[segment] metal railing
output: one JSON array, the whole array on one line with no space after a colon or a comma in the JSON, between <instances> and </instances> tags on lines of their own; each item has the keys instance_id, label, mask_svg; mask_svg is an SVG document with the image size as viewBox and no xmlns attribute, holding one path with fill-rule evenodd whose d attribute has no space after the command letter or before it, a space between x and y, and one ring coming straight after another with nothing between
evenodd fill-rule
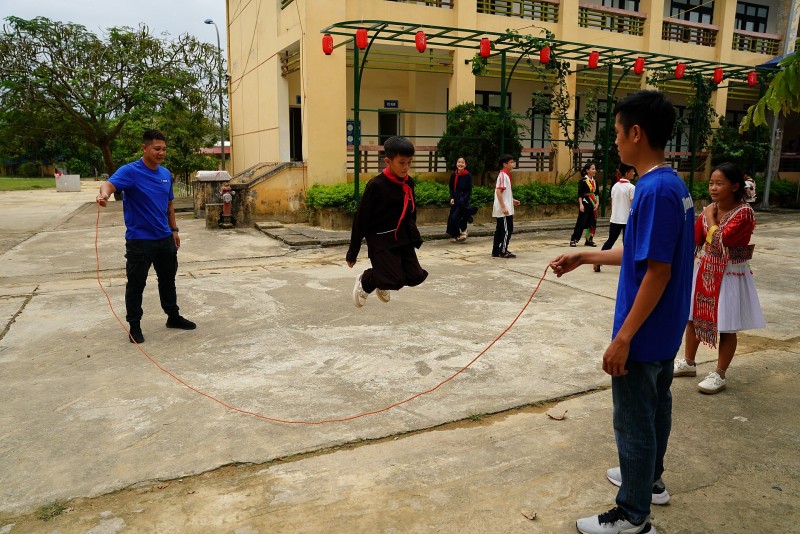
<instances>
[{"instance_id":1,"label":"metal railing","mask_svg":"<svg viewBox=\"0 0 800 534\"><path fill-rule=\"evenodd\" d=\"M558 22L560 0L477 0L477 11L480 13L520 18L545 22Z\"/></svg>"},{"instance_id":2,"label":"metal railing","mask_svg":"<svg viewBox=\"0 0 800 534\"><path fill-rule=\"evenodd\" d=\"M445 158L439 154L437 145L416 145L410 169L410 173L431 172L449 172ZM548 172L555 169L555 151L551 148L523 148L522 153L516 165L516 169L526 171ZM378 174L385 167L383 145L360 145L358 153L360 157L361 172ZM347 172L353 172L355 156L353 145L348 145L347 150Z\"/></svg>"},{"instance_id":3,"label":"metal railing","mask_svg":"<svg viewBox=\"0 0 800 534\"><path fill-rule=\"evenodd\" d=\"M718 27L713 25L697 23L671 18L665 18L663 22L662 33L662 40L680 42L712 47L716 46L716 40L718 32Z\"/></svg>"},{"instance_id":4,"label":"metal railing","mask_svg":"<svg viewBox=\"0 0 800 534\"><path fill-rule=\"evenodd\" d=\"M442 8L452 9L454 6L455 0L387 0L401 3L405 3L422 5L435 7Z\"/></svg>"},{"instance_id":5,"label":"metal railing","mask_svg":"<svg viewBox=\"0 0 800 534\"><path fill-rule=\"evenodd\" d=\"M747 51L766 55L775 56L779 54L780 46L783 38L779 35L758 33L741 30L734 30L733 41L732 47L734 50Z\"/></svg>"},{"instance_id":6,"label":"metal railing","mask_svg":"<svg viewBox=\"0 0 800 534\"><path fill-rule=\"evenodd\" d=\"M642 36L647 15L634 11L615 8L607 7L581 2L579 5L579 26L583 28L595 28L607 31Z\"/></svg>"}]
</instances>

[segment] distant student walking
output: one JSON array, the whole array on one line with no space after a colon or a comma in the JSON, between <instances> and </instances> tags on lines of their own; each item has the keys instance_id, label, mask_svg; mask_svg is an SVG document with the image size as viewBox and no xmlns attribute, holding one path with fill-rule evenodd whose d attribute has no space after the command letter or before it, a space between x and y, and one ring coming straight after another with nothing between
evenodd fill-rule
<instances>
[{"instance_id":1,"label":"distant student walking","mask_svg":"<svg viewBox=\"0 0 800 534\"><path fill-rule=\"evenodd\" d=\"M508 245L513 233L513 223L514 207L520 204L513 196L511 181L511 172L515 165L514 157L508 154L503 154L498 159L501 169L497 176L492 216L496 218L496 229L493 242L492 257L497 258L513 258L517 256L508 250Z\"/></svg>"},{"instance_id":2,"label":"distant student walking","mask_svg":"<svg viewBox=\"0 0 800 534\"><path fill-rule=\"evenodd\" d=\"M351 269L356 263L362 241L365 237L372 266L357 277L352 293L354 305L359 308L363 306L369 296L374 290L379 300L387 304L390 300L390 290L398 290L406 286L417 286L427 278L428 274L419 264L415 250L423 244L416 222L414 181L407 175L416 149L410 141L402 137L390 137L384 144L386 166L382 172L367 183L353 222L350 245L346 255L346 263Z\"/></svg>"},{"instance_id":3,"label":"distant student walking","mask_svg":"<svg viewBox=\"0 0 800 534\"><path fill-rule=\"evenodd\" d=\"M473 217L477 211L476 207L470 205L471 194L473 187L473 177L466 168L466 162L463 157L457 159L456 168L451 174L449 184L451 207L447 223L446 233L452 237L451 241L463 243L468 238L467 225L473 221Z\"/></svg>"},{"instance_id":4,"label":"distant student walking","mask_svg":"<svg viewBox=\"0 0 800 534\"><path fill-rule=\"evenodd\" d=\"M617 171L619 178L612 188L610 193L611 201L611 212L609 232L609 236L603 245L601 250L607 250L613 247L613 246L621 233L624 239L624 233L635 191L635 187L631 182L636 170L631 166L624 163L620 163ZM600 265L596 264L594 267L594 272L600 272Z\"/></svg>"},{"instance_id":5,"label":"distant student walking","mask_svg":"<svg viewBox=\"0 0 800 534\"><path fill-rule=\"evenodd\" d=\"M596 170L595 165L590 162L582 168L581 173L583 177L578 185L578 199L579 211L575 226L570 241L570 247L576 247L584 230L587 231L584 245L594 247L597 245L593 242L593 237L596 226L596 214L597 202L595 193L596 189L596 184L594 177Z\"/></svg>"},{"instance_id":6,"label":"distant student walking","mask_svg":"<svg viewBox=\"0 0 800 534\"><path fill-rule=\"evenodd\" d=\"M765 325L753 277L748 262L752 258L753 246L749 244L756 222L752 208L746 201L746 182L743 173L732 163L723 163L713 170L709 183L709 192L713 202L706 207L695 223L696 262L692 292L692 304L685 334L685 358L674 363L674 376L696 376L695 356L701 342L715 348L719 332L719 344L717 366L698 386L700 393L713 394L726 389L726 372L735 354L738 331L761 328Z\"/></svg>"}]
</instances>

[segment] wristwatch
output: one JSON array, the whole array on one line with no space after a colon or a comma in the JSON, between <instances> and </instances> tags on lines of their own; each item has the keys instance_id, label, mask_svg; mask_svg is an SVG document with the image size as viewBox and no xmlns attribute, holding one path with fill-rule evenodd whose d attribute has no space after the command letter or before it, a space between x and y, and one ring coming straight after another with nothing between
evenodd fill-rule
<instances>
[{"instance_id":1,"label":"wristwatch","mask_svg":"<svg viewBox=\"0 0 800 534\"><path fill-rule=\"evenodd\" d=\"M177 227L173 228L171 228L171 231L174 233L179 232L179 228Z\"/></svg>"}]
</instances>

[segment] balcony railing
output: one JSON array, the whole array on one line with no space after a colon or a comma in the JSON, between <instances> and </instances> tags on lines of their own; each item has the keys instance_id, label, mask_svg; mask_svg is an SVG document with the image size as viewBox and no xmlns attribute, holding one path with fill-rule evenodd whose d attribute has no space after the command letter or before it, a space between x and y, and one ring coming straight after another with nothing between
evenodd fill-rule
<instances>
[{"instance_id":1,"label":"balcony railing","mask_svg":"<svg viewBox=\"0 0 800 534\"><path fill-rule=\"evenodd\" d=\"M662 40L681 42L712 47L716 46L716 40L718 32L718 27L713 25L692 22L671 18L665 18L663 23L662 34Z\"/></svg>"},{"instance_id":2,"label":"balcony railing","mask_svg":"<svg viewBox=\"0 0 800 534\"><path fill-rule=\"evenodd\" d=\"M478 13L490 14L503 16L514 17L545 22L558 22L559 8L560 0L477 0L477 9Z\"/></svg>"},{"instance_id":3,"label":"balcony railing","mask_svg":"<svg viewBox=\"0 0 800 534\"><path fill-rule=\"evenodd\" d=\"M759 33L741 30L734 30L733 41L733 50L747 51L772 56L778 55L782 39L781 35Z\"/></svg>"},{"instance_id":4,"label":"balcony railing","mask_svg":"<svg viewBox=\"0 0 800 534\"><path fill-rule=\"evenodd\" d=\"M402 3L416 4L435 7L451 9L454 7L455 0L387 0Z\"/></svg>"},{"instance_id":5,"label":"balcony railing","mask_svg":"<svg viewBox=\"0 0 800 534\"><path fill-rule=\"evenodd\" d=\"M602 6L581 2L579 5L579 26L585 28L595 28L607 31L622 33L639 36L643 35L644 25L648 15L634 11Z\"/></svg>"},{"instance_id":6,"label":"balcony railing","mask_svg":"<svg viewBox=\"0 0 800 534\"><path fill-rule=\"evenodd\" d=\"M436 145L417 145L410 169L411 173L432 172L449 172L445 158L440 156ZM546 172L554 170L555 154L553 148L524 148L515 168L519 170ZM385 166L383 145L360 145L359 149L361 172L378 174ZM352 145L347 145L347 170L352 173L354 169L354 153Z\"/></svg>"}]
</instances>

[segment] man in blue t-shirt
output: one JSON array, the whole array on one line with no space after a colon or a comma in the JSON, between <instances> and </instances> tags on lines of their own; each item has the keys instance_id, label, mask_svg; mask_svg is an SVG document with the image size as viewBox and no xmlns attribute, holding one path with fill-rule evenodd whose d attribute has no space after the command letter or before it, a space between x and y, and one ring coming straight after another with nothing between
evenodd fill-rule
<instances>
[{"instance_id":1,"label":"man in blue t-shirt","mask_svg":"<svg viewBox=\"0 0 800 534\"><path fill-rule=\"evenodd\" d=\"M188 330L196 328L195 324L180 315L177 303L175 280L178 266L177 253L180 246L180 239L174 211L171 173L161 165L166 154L166 142L163 134L156 130L146 130L143 135L142 158L119 168L101 187L97 199L99 205L105 207L110 196L117 191L123 192L123 211L126 228L126 266L127 282L125 295L126 307L126 319L129 324L129 341L139 344L145 342L141 328L142 298L150 266L154 267L157 275L161 307L168 316L166 327Z\"/></svg>"},{"instance_id":2,"label":"man in blue t-shirt","mask_svg":"<svg viewBox=\"0 0 800 534\"><path fill-rule=\"evenodd\" d=\"M558 277L583 264L621 265L616 303L612 340L603 357L603 370L612 376L613 422L620 466L607 471L608 480L620 487L614 508L600 515L579 519L576 526L583 534L656 533L650 522L650 504L666 504L670 497L661 478L671 423L672 401L670 390L674 358L680 344L689 308L693 259L693 202L684 181L664 161L664 152L675 121L675 109L664 95L656 91L638 91L621 100L614 109L616 140L621 161L636 168L640 176L627 224L622 249L584 252L559 256L549 264Z\"/></svg>"}]
</instances>

